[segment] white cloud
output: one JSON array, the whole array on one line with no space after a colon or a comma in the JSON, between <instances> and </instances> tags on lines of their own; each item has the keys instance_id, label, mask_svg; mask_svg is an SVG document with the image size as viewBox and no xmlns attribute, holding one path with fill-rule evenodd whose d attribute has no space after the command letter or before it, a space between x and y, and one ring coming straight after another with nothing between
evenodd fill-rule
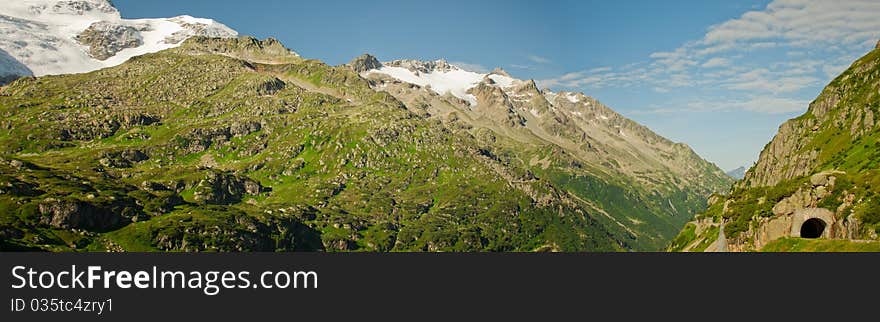
<instances>
[{"instance_id":1,"label":"white cloud","mask_svg":"<svg viewBox=\"0 0 880 322\"><path fill-rule=\"evenodd\" d=\"M701 67L706 68L725 67L730 65L730 60L726 58L716 57L710 59L701 65Z\"/></svg>"},{"instance_id":2,"label":"white cloud","mask_svg":"<svg viewBox=\"0 0 880 322\"><path fill-rule=\"evenodd\" d=\"M733 108L737 108L750 111L773 114L781 114L795 112L801 112L806 110L810 100L804 100L765 96L751 98L745 101L735 102L729 107Z\"/></svg>"},{"instance_id":3,"label":"white cloud","mask_svg":"<svg viewBox=\"0 0 880 322\"><path fill-rule=\"evenodd\" d=\"M761 93L772 93L776 94L783 93L788 93L797 91L817 83L819 79L809 76L791 76L787 71L779 72L773 72L765 68L760 68L741 73L721 82L720 86L729 90L746 91Z\"/></svg>"},{"instance_id":4,"label":"white cloud","mask_svg":"<svg viewBox=\"0 0 880 322\"><path fill-rule=\"evenodd\" d=\"M847 64L843 64L841 65L826 65L822 67L823 71L826 75L827 77L831 78L835 77L843 72L849 65Z\"/></svg>"},{"instance_id":5,"label":"white cloud","mask_svg":"<svg viewBox=\"0 0 880 322\"><path fill-rule=\"evenodd\" d=\"M805 109L804 102L818 94L818 88L846 69L853 61L875 45L880 36L880 0L775 0L763 8L746 12L740 16L709 27L702 37L687 42L673 50L650 53L648 61L614 68L597 68L571 73L542 81L545 86L559 86L590 89L639 87L663 94L675 88L693 88L694 97L701 99L700 103L715 102L709 105L719 108L751 111L763 113L782 113ZM740 97L738 101L712 99L719 96ZM817 89L814 94L806 89ZM791 94L804 97L791 98Z\"/></svg>"},{"instance_id":6,"label":"white cloud","mask_svg":"<svg viewBox=\"0 0 880 322\"><path fill-rule=\"evenodd\" d=\"M870 0L852 0L846 1L824 0L776 0L769 4L764 10L747 12L737 19L733 19L711 27L700 43L707 45L732 44L757 41L776 40L792 45L827 44L833 43L858 44L869 39L874 40L880 35L880 19L877 19L877 14L880 10L880 1Z\"/></svg>"},{"instance_id":7,"label":"white cloud","mask_svg":"<svg viewBox=\"0 0 880 322\"><path fill-rule=\"evenodd\" d=\"M806 111L809 101L791 98L768 96L755 96L740 100L695 100L676 107L657 107L649 109L639 110L635 110L630 113L635 114L665 114L722 111L748 111L769 114L782 114Z\"/></svg>"},{"instance_id":8,"label":"white cloud","mask_svg":"<svg viewBox=\"0 0 880 322\"><path fill-rule=\"evenodd\" d=\"M490 70L484 66L477 64L462 62L449 62L449 64L451 64L467 71L470 71L480 73L486 73Z\"/></svg>"},{"instance_id":9,"label":"white cloud","mask_svg":"<svg viewBox=\"0 0 880 322\"><path fill-rule=\"evenodd\" d=\"M553 62L550 59L543 57L535 55L528 55L528 57L527 58L533 62L540 64L545 64Z\"/></svg>"}]
</instances>

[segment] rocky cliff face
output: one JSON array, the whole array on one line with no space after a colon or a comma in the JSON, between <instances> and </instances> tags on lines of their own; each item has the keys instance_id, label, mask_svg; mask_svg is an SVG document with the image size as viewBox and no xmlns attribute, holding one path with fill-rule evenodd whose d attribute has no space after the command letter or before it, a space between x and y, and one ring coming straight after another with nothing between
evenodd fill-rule
<instances>
[{"instance_id":1,"label":"rocky cliff face","mask_svg":"<svg viewBox=\"0 0 880 322\"><path fill-rule=\"evenodd\" d=\"M880 178L880 128L875 119L880 107L880 50L875 49L852 64L850 68L832 81L810 105L806 113L781 125L777 134L761 153L758 161L737 184L730 195L713 198L708 212L697 216L704 219L691 224L724 225L732 250L757 250L778 239L785 237L805 237L801 230L809 219L815 219L823 225L822 238L853 240L858 239L876 240L880 222L880 199L877 195ZM696 244L716 237L696 234L688 238L678 237ZM673 249L681 250L685 242L679 242Z\"/></svg>"},{"instance_id":2,"label":"rocky cliff face","mask_svg":"<svg viewBox=\"0 0 880 322\"><path fill-rule=\"evenodd\" d=\"M816 100L811 103L806 113L802 116L788 121L780 126L779 132L761 153L758 161L754 167L748 171L740 186L747 187L775 185L781 181L807 175L821 167L827 167L829 162L837 161L854 143L867 135L873 135L877 126L875 119L877 111L876 101L879 94L875 89L879 86L876 52L872 52L856 62L846 71L825 88Z\"/></svg>"}]
</instances>

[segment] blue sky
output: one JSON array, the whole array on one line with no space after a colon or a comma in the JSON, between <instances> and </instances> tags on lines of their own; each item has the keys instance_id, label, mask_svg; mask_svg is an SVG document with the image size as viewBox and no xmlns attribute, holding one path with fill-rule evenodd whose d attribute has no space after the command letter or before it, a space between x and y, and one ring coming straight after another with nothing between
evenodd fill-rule
<instances>
[{"instance_id":1,"label":"blue sky","mask_svg":"<svg viewBox=\"0 0 880 322\"><path fill-rule=\"evenodd\" d=\"M185 14L218 20L243 34L276 38L300 54L336 65L368 51L382 60L405 58L424 59L444 58L474 70L502 67L517 78L538 80L539 85L556 90L580 90L668 138L690 145L698 154L727 170L752 163L783 121L803 113L809 103L834 76L872 47L880 37L880 0L650 1L338 1L224 0L204 1L154 0L148 1L114 0L125 18L165 17Z\"/></svg>"}]
</instances>

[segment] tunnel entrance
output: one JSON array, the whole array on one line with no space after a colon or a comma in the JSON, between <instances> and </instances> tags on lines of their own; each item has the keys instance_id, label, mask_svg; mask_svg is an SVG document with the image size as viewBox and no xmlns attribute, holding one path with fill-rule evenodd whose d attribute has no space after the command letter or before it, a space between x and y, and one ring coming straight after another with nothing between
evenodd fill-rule
<instances>
[{"instance_id":1,"label":"tunnel entrance","mask_svg":"<svg viewBox=\"0 0 880 322\"><path fill-rule=\"evenodd\" d=\"M817 218L812 218L807 220L802 224L801 229L800 236L803 238L818 238L822 236L826 227L826 223L822 220Z\"/></svg>"}]
</instances>

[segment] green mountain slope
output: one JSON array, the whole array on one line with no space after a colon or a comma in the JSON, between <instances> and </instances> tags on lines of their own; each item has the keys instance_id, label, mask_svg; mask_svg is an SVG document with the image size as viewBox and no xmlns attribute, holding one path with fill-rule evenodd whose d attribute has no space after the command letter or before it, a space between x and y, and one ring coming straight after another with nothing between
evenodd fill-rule
<instances>
[{"instance_id":1,"label":"green mountain slope","mask_svg":"<svg viewBox=\"0 0 880 322\"><path fill-rule=\"evenodd\" d=\"M632 188L632 179L591 175L583 164L561 147L550 145L523 147L504 137L416 112L393 96L370 88L370 83L348 67L334 67L297 57L274 40L192 38L179 48L137 57L122 65L85 74L20 79L0 90L0 247L5 250L180 251L607 251L660 249L702 205L702 198L710 191L727 183L723 180L666 191ZM619 222L624 213L639 222Z\"/></svg>"},{"instance_id":2,"label":"green mountain slope","mask_svg":"<svg viewBox=\"0 0 880 322\"><path fill-rule=\"evenodd\" d=\"M694 223L699 231L708 232L705 227L717 227L722 221L733 250L758 250L769 243L773 244L772 250L785 250L787 244L800 244L789 239L779 242L772 242L782 237L798 238L805 234L801 223L816 217L824 223L822 238L861 241L853 245L869 245L862 240L877 240L880 227L880 154L880 124L875 120L880 108L880 50L875 49L852 64L850 68L833 80L811 104L806 113L781 125L778 133L762 152L758 161L746 174L729 195L712 197L708 211L698 216ZM682 250L700 241L717 237L704 234L682 233L678 238L683 240L671 247L675 250ZM832 250L838 248L816 247L815 250Z\"/></svg>"}]
</instances>

